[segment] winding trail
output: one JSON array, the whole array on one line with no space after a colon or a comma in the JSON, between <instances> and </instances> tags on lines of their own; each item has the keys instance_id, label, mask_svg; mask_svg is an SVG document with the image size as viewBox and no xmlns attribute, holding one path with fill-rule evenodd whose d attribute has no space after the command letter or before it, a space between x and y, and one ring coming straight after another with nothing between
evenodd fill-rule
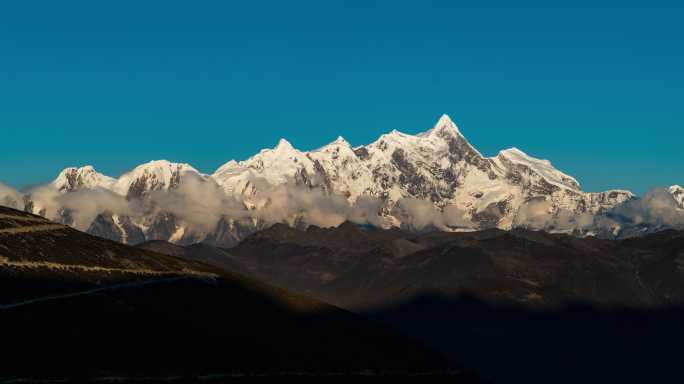
<instances>
[{"instance_id":1,"label":"winding trail","mask_svg":"<svg viewBox=\"0 0 684 384\"><path fill-rule=\"evenodd\" d=\"M11 261L6 257L0 256L0 267L19 269L46 269L54 271L67 271L110 273L119 273L157 277L142 281L128 282L99 287L86 290L68 293L43 296L9 304L0 304L0 311L2 311L48 301L64 299L88 295L104 291L149 285L188 279L199 279L214 284L218 275L214 273L197 271L189 269L175 270L157 270L141 268L136 269L130 268L110 268L106 267L72 264L64 264L42 261ZM0 214L0 219L16 220L40 223L36 225L0 229L0 235L15 235L25 233L62 230L70 228L65 225L53 223L43 219L39 218L14 215Z\"/></svg>"},{"instance_id":2,"label":"winding trail","mask_svg":"<svg viewBox=\"0 0 684 384\"><path fill-rule=\"evenodd\" d=\"M92 266L72 264L63 264L51 262L37 261L10 261L6 258L0 256L0 267L4 267L24 269L47 269L61 271L101 272L108 272L160 276L180 276L178 275L213 278L219 277L214 273L191 270L192 269L172 270L164 270L142 269L112 268L97 266Z\"/></svg>"},{"instance_id":3,"label":"winding trail","mask_svg":"<svg viewBox=\"0 0 684 384\"><path fill-rule=\"evenodd\" d=\"M156 276L157 278L140 281L121 283L74 292L61 294L43 296L14 303L8 304L0 304L0 311L6 310L47 301L65 299L80 296L88 295L103 291L142 286L188 279L198 279L210 284L215 284L219 275L213 273L190 270L170 271L163 271L144 269L133 269L111 268L94 266L72 265L44 262L13 262L1 257L0 258L0 267L4 267L24 269L45 269L65 271L99 272L105 272L125 273L137 275Z\"/></svg>"},{"instance_id":4,"label":"winding trail","mask_svg":"<svg viewBox=\"0 0 684 384\"><path fill-rule=\"evenodd\" d=\"M0 311L7 310L15 308L48 301L66 299L80 296L84 296L104 291L112 290L156 284L167 282L171 282L186 279L191 279L196 277L194 276L178 276L166 278L148 280L140 282L131 282L111 285L104 287L95 288L87 290L57 295L51 295L39 297L19 302L4 305L0 305Z\"/></svg>"},{"instance_id":5,"label":"winding trail","mask_svg":"<svg viewBox=\"0 0 684 384\"><path fill-rule=\"evenodd\" d=\"M29 222L41 222L45 223L49 221L48 220L44 218L40 217L24 216L18 215L0 214L0 220L5 219L13 220L17 220Z\"/></svg>"},{"instance_id":6,"label":"winding trail","mask_svg":"<svg viewBox=\"0 0 684 384\"><path fill-rule=\"evenodd\" d=\"M60 224L41 224L39 225L27 226L12 228L0 229L0 235L7 234L12 235L17 234L34 232L49 231L60 230L69 228L70 227Z\"/></svg>"}]
</instances>

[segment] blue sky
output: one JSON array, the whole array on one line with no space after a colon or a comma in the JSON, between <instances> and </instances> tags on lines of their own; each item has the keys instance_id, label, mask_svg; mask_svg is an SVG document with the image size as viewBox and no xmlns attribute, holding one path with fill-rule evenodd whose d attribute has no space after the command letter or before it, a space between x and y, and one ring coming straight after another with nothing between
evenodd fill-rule
<instances>
[{"instance_id":1,"label":"blue sky","mask_svg":"<svg viewBox=\"0 0 684 384\"><path fill-rule=\"evenodd\" d=\"M684 9L677 2L584 2L473 2L440 1L336 2L200 1L34 2L2 3L0 13L0 181L19 187L47 182L66 166L90 164L114 177L140 163L155 159L188 162L207 174L231 158L242 159L285 138L301 149L313 149L342 135L355 145L368 143L393 128L412 134L429 128L443 112L450 114L470 141L487 156L513 145L535 156L549 159L560 169L577 177L587 191L623 187L641 194L650 187L684 183Z\"/></svg>"}]
</instances>

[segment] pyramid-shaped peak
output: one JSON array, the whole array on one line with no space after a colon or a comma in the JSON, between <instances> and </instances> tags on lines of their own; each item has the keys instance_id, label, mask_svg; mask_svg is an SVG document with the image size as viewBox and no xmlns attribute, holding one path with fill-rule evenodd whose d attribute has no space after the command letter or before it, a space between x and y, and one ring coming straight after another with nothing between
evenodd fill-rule
<instances>
[{"instance_id":1,"label":"pyramid-shaped peak","mask_svg":"<svg viewBox=\"0 0 684 384\"><path fill-rule=\"evenodd\" d=\"M447 114L443 114L439 119L432 129L417 136L429 136L447 134L461 134L458 128L456 125Z\"/></svg>"},{"instance_id":2,"label":"pyramid-shaped peak","mask_svg":"<svg viewBox=\"0 0 684 384\"><path fill-rule=\"evenodd\" d=\"M338 136L335 140L323 146L318 148L311 151L312 153L321 152L332 152L330 151L336 152L345 147L351 149L351 144L347 141L341 136Z\"/></svg>"},{"instance_id":3,"label":"pyramid-shaped peak","mask_svg":"<svg viewBox=\"0 0 684 384\"><path fill-rule=\"evenodd\" d=\"M448 114L442 114L437 123L436 122L436 126L449 125L455 125L451 118L450 118Z\"/></svg>"},{"instance_id":4,"label":"pyramid-shaped peak","mask_svg":"<svg viewBox=\"0 0 684 384\"><path fill-rule=\"evenodd\" d=\"M445 114L443 114L439 119L435 125L433 129L449 128L458 131L458 129L456 125L450 117L449 115Z\"/></svg>"},{"instance_id":5,"label":"pyramid-shaped peak","mask_svg":"<svg viewBox=\"0 0 684 384\"><path fill-rule=\"evenodd\" d=\"M343 136L338 136L334 142L332 143L343 144L348 144L347 140L342 137Z\"/></svg>"},{"instance_id":6,"label":"pyramid-shaped peak","mask_svg":"<svg viewBox=\"0 0 684 384\"><path fill-rule=\"evenodd\" d=\"M293 150L294 148L291 144L290 142L283 138L281 138L278 143L274 150L278 151L289 150Z\"/></svg>"},{"instance_id":7,"label":"pyramid-shaped peak","mask_svg":"<svg viewBox=\"0 0 684 384\"><path fill-rule=\"evenodd\" d=\"M347 146L351 147L350 143L345 139L341 136L338 136L335 140L327 145L325 146Z\"/></svg>"}]
</instances>

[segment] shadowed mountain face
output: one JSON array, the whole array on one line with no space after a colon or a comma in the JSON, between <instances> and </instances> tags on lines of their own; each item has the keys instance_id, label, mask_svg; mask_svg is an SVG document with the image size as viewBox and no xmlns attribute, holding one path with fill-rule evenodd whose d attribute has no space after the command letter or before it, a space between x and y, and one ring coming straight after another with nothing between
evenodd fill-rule
<instances>
[{"instance_id":1,"label":"shadowed mountain face","mask_svg":"<svg viewBox=\"0 0 684 384\"><path fill-rule=\"evenodd\" d=\"M621 241L567 236L520 230L504 231L494 229L480 232L419 234L395 230L366 229L348 223L333 229L310 228L303 232L280 224L250 236L233 249L220 250L237 270L273 284L307 294L390 324L467 364L475 367L494 382L575 382L579 381L662 382L684 380L675 357L684 340L683 322L684 282L684 232L668 231Z\"/></svg>"},{"instance_id":2,"label":"shadowed mountain face","mask_svg":"<svg viewBox=\"0 0 684 384\"><path fill-rule=\"evenodd\" d=\"M397 333L342 309L198 262L134 248L91 236L22 212L0 207L0 324L3 353L0 378L74 377L88 379L111 377L149 376L156 378L180 375L190 378L209 374L303 372L318 374L330 372L380 371L419 372L440 371L451 367L442 356ZM452 378L470 382L468 378L455 373Z\"/></svg>"},{"instance_id":3,"label":"shadowed mountain face","mask_svg":"<svg viewBox=\"0 0 684 384\"><path fill-rule=\"evenodd\" d=\"M679 383L684 381L684 374L681 370L680 352L684 341L684 308L680 306L646 309L600 309L590 304L570 306L555 310L532 309L520 306L502 306L485 303L481 300L465 297L453 298L430 294L366 315L391 325L460 361L478 370L486 380L496 383L576 383L580 382L601 383Z\"/></svg>"},{"instance_id":4,"label":"shadowed mountain face","mask_svg":"<svg viewBox=\"0 0 684 384\"><path fill-rule=\"evenodd\" d=\"M136 249L145 249L163 254L175 256L183 259L202 263L210 265L229 271L241 271L241 263L233 259L232 255L225 249L214 247L203 243L193 244L186 246L181 246L163 241L153 240L138 245Z\"/></svg>"},{"instance_id":5,"label":"shadowed mountain face","mask_svg":"<svg viewBox=\"0 0 684 384\"><path fill-rule=\"evenodd\" d=\"M520 230L507 231L495 230L466 233L435 232L422 235L396 230L365 229L349 223L334 229L311 228L303 232L280 224L256 234L228 251L232 262L242 262L241 271L282 286L309 293L346 308L359 309L387 306L427 294L440 294L449 297L470 296L492 303L513 304L539 308L554 308L573 303L589 303L603 307L625 306L634 307L650 307L680 304L684 301L684 232L666 231L645 237L619 241L575 237Z\"/></svg>"}]
</instances>

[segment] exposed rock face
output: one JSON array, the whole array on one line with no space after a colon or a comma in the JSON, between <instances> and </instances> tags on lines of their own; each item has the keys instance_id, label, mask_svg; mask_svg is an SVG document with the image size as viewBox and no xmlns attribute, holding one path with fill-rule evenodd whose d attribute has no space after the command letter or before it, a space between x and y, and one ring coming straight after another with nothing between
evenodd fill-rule
<instances>
[{"instance_id":1,"label":"exposed rock face","mask_svg":"<svg viewBox=\"0 0 684 384\"><path fill-rule=\"evenodd\" d=\"M569 215L596 215L634 198L632 192L617 190L595 193L582 191L576 179L555 169L548 160L536 159L515 148L504 150L494 157L485 157L469 143L449 117L444 114L430 131L411 136L394 130L370 144L354 148L342 137L318 149L306 152L298 150L282 138L274 149L266 149L244 161L229 161L210 176L202 174L187 164L154 161L140 166L116 180L100 174L91 167L68 168L51 184L62 193L99 188L111 191L130 200L147 201L152 193L176 190L190 179L216 184L225 196L238 201L248 210L268 207L272 202L267 192L277 186L293 184L329 195L343 196L351 205L364 195L380 199L383 205L379 209L385 226L407 226L394 208L402 199L416 199L429 202L438 210L454 209L465 213L460 227L475 229L493 228L510 229L519 225L527 226L528 214L520 210L531 202L544 202L543 210L552 217L564 218ZM129 224L142 232L145 240L159 239L180 243L205 241L223 245L234 244L248 234L268 224L264 220L227 217L218 220L215 230L195 228L169 213L149 209L149 214L142 218L128 219ZM91 230L105 237L125 240L139 239L139 234L120 235L120 226L113 221L99 218ZM290 224L306 225L306 221L300 216L287 219ZM682 203L684 195L679 188L670 192ZM558 226L542 223L541 227L555 230ZM34 212L42 207L29 207ZM52 218L64 222L66 218Z\"/></svg>"},{"instance_id":2,"label":"exposed rock face","mask_svg":"<svg viewBox=\"0 0 684 384\"><path fill-rule=\"evenodd\" d=\"M195 177L203 180L209 178L205 175L201 175L196 169L187 164L181 164L173 163L163 160L158 161L153 161L139 166L130 172L123 175L118 179L114 187L115 191L126 196L130 199L143 197L154 191L167 191L178 187L186 177Z\"/></svg>"},{"instance_id":3,"label":"exposed rock face","mask_svg":"<svg viewBox=\"0 0 684 384\"><path fill-rule=\"evenodd\" d=\"M109 213L104 213L97 216L96 218L88 229L87 232L93 235L126 244L137 244L145 241L145 235L141 229L133 223L129 217L123 216L113 215Z\"/></svg>"},{"instance_id":4,"label":"exposed rock face","mask_svg":"<svg viewBox=\"0 0 684 384\"><path fill-rule=\"evenodd\" d=\"M536 159L515 148L502 151L493 158L484 157L465 138L453 122L445 114L432 129L419 135L408 135L394 130L369 145L353 148L342 138L314 151L301 152L282 142L273 150L265 150L248 160L239 163L231 161L212 176L226 192L248 200L258 192L258 187L249 181L261 178L270 185L282 183L284 178L345 196L352 202L365 194L380 198L387 204L383 211L388 215L399 200L409 198L431 201L439 210L451 205L466 211L474 229L495 227L510 229L515 225L519 207L529 201L540 197L550 202L549 211L553 214L563 211L596 214L633 198L631 192L618 190L598 193L584 193L575 179L555 169L549 161ZM402 224L396 217L388 217L394 226ZM314 175L305 180L298 175ZM277 174L272 172L277 165Z\"/></svg>"},{"instance_id":5,"label":"exposed rock face","mask_svg":"<svg viewBox=\"0 0 684 384\"><path fill-rule=\"evenodd\" d=\"M669 187L668 191L677 202L681 209L684 209L684 188L678 185L674 185L670 187Z\"/></svg>"},{"instance_id":6,"label":"exposed rock face","mask_svg":"<svg viewBox=\"0 0 684 384\"><path fill-rule=\"evenodd\" d=\"M98 188L111 189L117 180L99 173L91 166L83 166L85 167L78 168L72 167L64 169L51 184L61 192L69 192L81 189L87 189Z\"/></svg>"}]
</instances>

